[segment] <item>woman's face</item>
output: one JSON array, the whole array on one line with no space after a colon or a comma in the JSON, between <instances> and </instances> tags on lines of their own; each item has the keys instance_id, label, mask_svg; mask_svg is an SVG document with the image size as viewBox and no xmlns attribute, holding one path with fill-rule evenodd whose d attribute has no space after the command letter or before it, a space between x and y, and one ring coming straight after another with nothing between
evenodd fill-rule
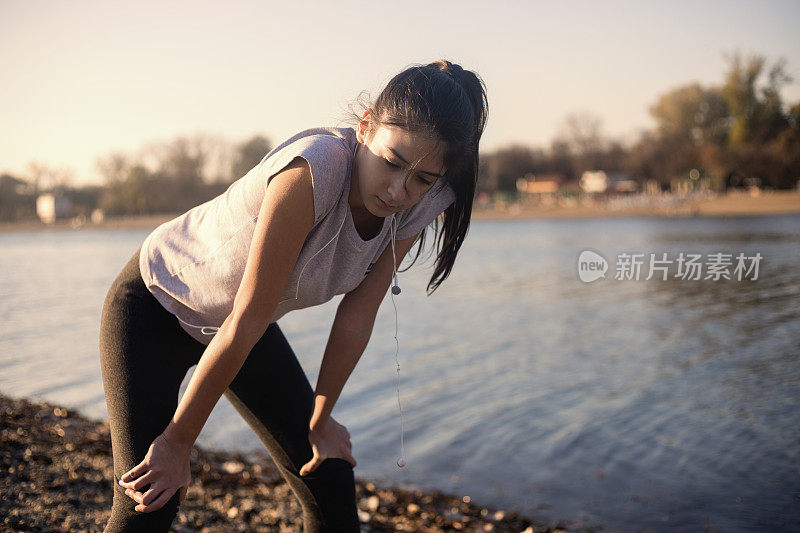
<instances>
[{"instance_id":1,"label":"woman's face","mask_svg":"<svg viewBox=\"0 0 800 533\"><path fill-rule=\"evenodd\" d=\"M432 137L417 133L413 134L395 126L379 126L369 136L370 112L366 111L357 130L358 142L349 200L352 207L357 208L363 207L377 217L384 217L408 208L417 203L434 185L443 175L446 170L443 165L444 145ZM415 169L409 168L416 160L420 160Z\"/></svg>"}]
</instances>

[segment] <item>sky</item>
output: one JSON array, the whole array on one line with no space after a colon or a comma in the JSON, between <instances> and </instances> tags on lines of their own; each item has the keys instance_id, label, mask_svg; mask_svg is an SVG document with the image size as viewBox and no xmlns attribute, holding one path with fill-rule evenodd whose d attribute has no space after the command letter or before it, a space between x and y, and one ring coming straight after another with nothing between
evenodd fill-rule
<instances>
[{"instance_id":1,"label":"sky","mask_svg":"<svg viewBox=\"0 0 800 533\"><path fill-rule=\"evenodd\" d=\"M602 120L604 134L627 143L654 125L647 108L669 89L695 82L708 86L721 84L727 65L724 53L761 54L769 65L784 57L793 80L782 92L785 103L800 101L800 1L629 1L577 2L501 1L357 1L317 2L225 1L157 1L1 0L0 5L0 170L25 179L32 163L70 172L72 185L101 182L95 161L115 151L133 154L147 144L200 133L240 142L255 134L265 134L275 145L304 128L339 125L362 90L374 98L393 75L410 65L445 58L479 74L487 86L489 117L480 148L485 152L513 144L547 147L571 113L588 112Z\"/></svg>"}]
</instances>

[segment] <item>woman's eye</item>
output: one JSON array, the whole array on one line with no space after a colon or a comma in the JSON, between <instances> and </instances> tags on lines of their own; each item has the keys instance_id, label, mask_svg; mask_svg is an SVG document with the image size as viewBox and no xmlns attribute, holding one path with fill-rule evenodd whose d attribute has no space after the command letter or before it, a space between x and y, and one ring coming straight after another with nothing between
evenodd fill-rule
<instances>
[{"instance_id":1,"label":"woman's eye","mask_svg":"<svg viewBox=\"0 0 800 533\"><path fill-rule=\"evenodd\" d=\"M432 182L425 179L418 175L417 174L417 179L423 184L427 186L432 184ZM399 165L397 165L393 163L389 160L388 159L384 159L385 163L389 166L393 168L399 168Z\"/></svg>"}]
</instances>

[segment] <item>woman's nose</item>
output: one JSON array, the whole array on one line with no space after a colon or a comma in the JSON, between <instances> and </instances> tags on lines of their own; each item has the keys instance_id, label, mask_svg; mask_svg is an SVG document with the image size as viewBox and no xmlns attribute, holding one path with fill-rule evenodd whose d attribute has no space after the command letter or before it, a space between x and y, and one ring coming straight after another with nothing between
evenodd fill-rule
<instances>
[{"instance_id":1,"label":"woman's nose","mask_svg":"<svg viewBox=\"0 0 800 533\"><path fill-rule=\"evenodd\" d=\"M404 200L406 195L406 182L408 174L407 172L397 172L392 178L388 190L392 203L396 205Z\"/></svg>"}]
</instances>

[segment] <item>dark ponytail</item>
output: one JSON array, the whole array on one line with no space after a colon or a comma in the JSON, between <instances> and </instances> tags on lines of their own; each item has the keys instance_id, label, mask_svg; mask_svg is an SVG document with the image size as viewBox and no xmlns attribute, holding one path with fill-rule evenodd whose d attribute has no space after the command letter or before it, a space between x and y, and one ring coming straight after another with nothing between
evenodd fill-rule
<instances>
[{"instance_id":1,"label":"dark ponytail","mask_svg":"<svg viewBox=\"0 0 800 533\"><path fill-rule=\"evenodd\" d=\"M447 146L443 161L447 169L442 179L455 191L455 200L434 223L434 240L437 257L434 272L427 286L429 296L449 276L469 228L474 197L477 187L479 160L479 143L485 127L488 111L488 102L484 83L478 75L446 60L438 60L426 65L416 65L405 69L390 80L373 105L364 106L372 111L375 125L393 125L408 131L434 135ZM422 231L416 254L408 268L416 262L425 246L426 232ZM354 116L360 120L360 113Z\"/></svg>"}]
</instances>

